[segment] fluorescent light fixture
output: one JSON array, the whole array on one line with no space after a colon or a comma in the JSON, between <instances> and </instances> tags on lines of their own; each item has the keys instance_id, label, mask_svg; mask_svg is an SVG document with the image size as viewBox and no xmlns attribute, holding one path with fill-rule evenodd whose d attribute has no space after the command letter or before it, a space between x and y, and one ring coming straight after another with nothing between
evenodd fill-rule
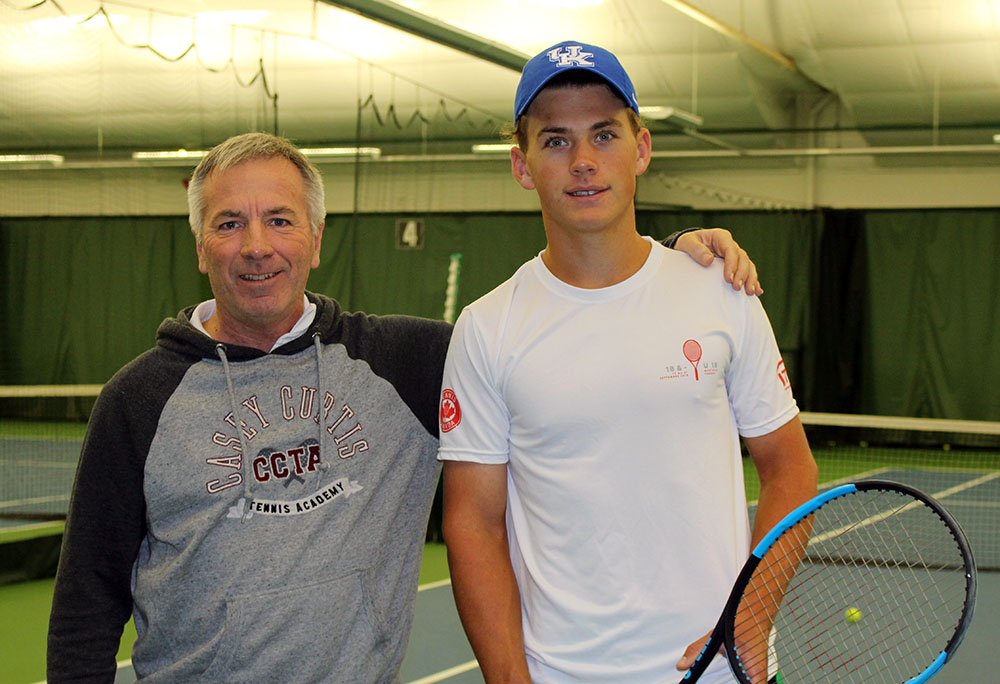
<instances>
[{"instance_id":1,"label":"fluorescent light fixture","mask_svg":"<svg viewBox=\"0 0 1000 684\"><path fill-rule=\"evenodd\" d=\"M703 118L695 114L670 106L640 106L639 111L641 116L651 120L663 121L669 124L683 128L699 128L703 123Z\"/></svg>"},{"instance_id":2,"label":"fluorescent light fixture","mask_svg":"<svg viewBox=\"0 0 1000 684\"><path fill-rule=\"evenodd\" d=\"M330 148L300 148L301 152L307 156L321 158L351 158L356 157L379 158L382 150L376 147L334 147ZM199 160L208 154L208 150L191 150L180 149L176 150L150 151L136 152L132 153L132 159L138 161L164 161L187 160Z\"/></svg>"},{"instance_id":3,"label":"fluorescent light fixture","mask_svg":"<svg viewBox=\"0 0 1000 684\"><path fill-rule=\"evenodd\" d=\"M993 135L993 142L999 144L1000 144L1000 133L998 133Z\"/></svg>"},{"instance_id":4,"label":"fluorescent light fixture","mask_svg":"<svg viewBox=\"0 0 1000 684\"><path fill-rule=\"evenodd\" d=\"M335 147L331 148L300 148L301 152L310 157L363 157L376 159L380 157L382 152L381 148L373 147Z\"/></svg>"},{"instance_id":5,"label":"fluorescent light fixture","mask_svg":"<svg viewBox=\"0 0 1000 684\"><path fill-rule=\"evenodd\" d=\"M478 154L491 154L508 153L514 145L505 143L497 143L495 144L476 144L472 145L472 152Z\"/></svg>"},{"instance_id":6,"label":"fluorescent light fixture","mask_svg":"<svg viewBox=\"0 0 1000 684\"><path fill-rule=\"evenodd\" d=\"M46 163L55 166L61 165L64 161L64 157L60 155L50 154L25 154L23 155L0 155L0 164L33 164Z\"/></svg>"},{"instance_id":7,"label":"fluorescent light fixture","mask_svg":"<svg viewBox=\"0 0 1000 684\"><path fill-rule=\"evenodd\" d=\"M208 154L206 150L191 150L179 149L177 150L136 152L131 155L133 160L153 160L200 159Z\"/></svg>"}]
</instances>

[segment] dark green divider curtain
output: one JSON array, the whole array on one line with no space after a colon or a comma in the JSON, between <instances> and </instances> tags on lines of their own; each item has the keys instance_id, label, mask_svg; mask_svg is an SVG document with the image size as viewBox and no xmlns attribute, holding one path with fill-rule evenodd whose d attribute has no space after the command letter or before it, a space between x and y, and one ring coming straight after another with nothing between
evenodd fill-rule
<instances>
[{"instance_id":1,"label":"dark green divider curtain","mask_svg":"<svg viewBox=\"0 0 1000 684\"><path fill-rule=\"evenodd\" d=\"M396 220L409 216L390 215L334 216L327 217L320 268L311 276L309 287L337 298L347 309L378 313L402 313L440 319L443 311L450 256L456 253L463 255L458 291L458 310L499 284L544 247L545 242L540 218L532 214L430 214L413 217L423 219L425 228L423 249L396 249ZM353 251L345 253L330 246L335 239L342 248L352 244ZM332 269L326 261L330 258L337 260Z\"/></svg>"},{"instance_id":2,"label":"dark green divider curtain","mask_svg":"<svg viewBox=\"0 0 1000 684\"><path fill-rule=\"evenodd\" d=\"M1000 421L1000 217L1000 211L991 209L973 210L905 211L873 211L865 214L868 290L865 303L867 312L860 409L882 414Z\"/></svg>"},{"instance_id":3,"label":"dark green divider curtain","mask_svg":"<svg viewBox=\"0 0 1000 684\"><path fill-rule=\"evenodd\" d=\"M821 214L823 226L815 272L815 285L812 309L815 313L810 349L806 362L808 367L805 403L814 411L838 413L856 413L860 411L863 337L867 287L867 268L864 211L840 211Z\"/></svg>"},{"instance_id":4,"label":"dark green divider curtain","mask_svg":"<svg viewBox=\"0 0 1000 684\"><path fill-rule=\"evenodd\" d=\"M179 311L178 302L197 302L209 293L207 281L198 271L193 238L183 218L109 218L55 218L3 219L0 223L0 259L3 267L0 381L4 384L46 384L101 383L126 362L154 344L156 327L165 317Z\"/></svg>"},{"instance_id":5,"label":"dark green divider curtain","mask_svg":"<svg viewBox=\"0 0 1000 684\"><path fill-rule=\"evenodd\" d=\"M639 231L657 238L691 225L728 227L753 256L763 276L764 302L802 408L993 421L1000 418L1000 268L1000 209L934 211L696 212L640 211ZM100 383L154 342L155 329L163 318L211 296L206 277L198 273L194 240L183 217L0 219L0 327L0 384ZM544 234L537 213L329 216L319 266L309 280L310 289L337 298L347 310L442 317L449 255L462 253L458 308L495 287L544 246ZM396 220L417 217L426 223L423 250L396 249Z\"/></svg>"}]
</instances>

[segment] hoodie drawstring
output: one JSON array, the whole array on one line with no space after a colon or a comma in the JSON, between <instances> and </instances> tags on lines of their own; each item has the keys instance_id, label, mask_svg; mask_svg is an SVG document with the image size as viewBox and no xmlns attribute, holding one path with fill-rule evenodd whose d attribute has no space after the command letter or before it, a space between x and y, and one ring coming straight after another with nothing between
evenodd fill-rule
<instances>
[{"instance_id":1,"label":"hoodie drawstring","mask_svg":"<svg viewBox=\"0 0 1000 684\"><path fill-rule=\"evenodd\" d=\"M316 490L320 487L329 468L329 464L324 454L323 445L326 440L323 439L323 427L325 420L325 397L322 370L322 345L320 332L316 331L312 334L315 352L317 385L318 402L317 411L318 438L320 463L319 471L316 483Z\"/></svg>"},{"instance_id":2,"label":"hoodie drawstring","mask_svg":"<svg viewBox=\"0 0 1000 684\"><path fill-rule=\"evenodd\" d=\"M222 364L228 392L231 404L232 415L235 422L241 450L241 473L243 477L243 485L244 509L241 519L242 523L247 520L252 496L252 485L250 471L248 465L249 455L244 430L241 425L242 421L239 417L238 405L232 382L231 371L224 344L218 343L215 347L216 353Z\"/></svg>"}]
</instances>

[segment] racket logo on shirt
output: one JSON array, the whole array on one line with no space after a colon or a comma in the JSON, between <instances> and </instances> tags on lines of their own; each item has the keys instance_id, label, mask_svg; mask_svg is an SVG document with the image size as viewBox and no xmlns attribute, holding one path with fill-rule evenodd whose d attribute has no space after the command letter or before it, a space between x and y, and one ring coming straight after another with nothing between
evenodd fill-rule
<instances>
[{"instance_id":1,"label":"racket logo on shirt","mask_svg":"<svg viewBox=\"0 0 1000 684\"><path fill-rule=\"evenodd\" d=\"M442 432L448 432L458 426L461 421L461 409L455 392L451 388L447 388L442 391L442 395L440 407L440 425Z\"/></svg>"},{"instance_id":2,"label":"racket logo on shirt","mask_svg":"<svg viewBox=\"0 0 1000 684\"><path fill-rule=\"evenodd\" d=\"M693 365L695 374L695 381L699 380L698 367L698 363L702 356L702 347L696 340L690 339L683 343L683 353L686 359Z\"/></svg>"}]
</instances>

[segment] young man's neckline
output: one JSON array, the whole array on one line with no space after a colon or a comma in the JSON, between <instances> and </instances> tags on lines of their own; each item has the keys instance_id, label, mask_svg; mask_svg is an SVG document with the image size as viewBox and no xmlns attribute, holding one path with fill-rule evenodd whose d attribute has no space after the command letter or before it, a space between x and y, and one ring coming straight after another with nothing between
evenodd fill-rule
<instances>
[{"instance_id":1,"label":"young man's neckline","mask_svg":"<svg viewBox=\"0 0 1000 684\"><path fill-rule=\"evenodd\" d=\"M648 246L648 251L643 261L636 270L627 276L607 285L596 287L582 287L562 279L546 266L541 253L528 264L543 284L555 293L572 299L589 302L610 301L621 297L643 286L656 272L661 267L666 249L650 237L640 236Z\"/></svg>"}]
</instances>

